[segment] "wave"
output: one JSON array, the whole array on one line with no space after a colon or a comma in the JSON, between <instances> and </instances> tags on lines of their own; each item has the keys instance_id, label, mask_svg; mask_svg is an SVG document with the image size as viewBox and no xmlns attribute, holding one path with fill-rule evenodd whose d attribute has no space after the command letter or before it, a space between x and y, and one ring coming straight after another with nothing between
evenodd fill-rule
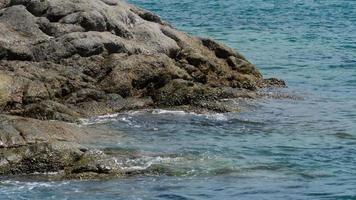
<instances>
[{"instance_id":1,"label":"wave","mask_svg":"<svg viewBox=\"0 0 356 200\"><path fill-rule=\"evenodd\" d=\"M12 192L28 190L26 191L30 191L39 188L49 188L61 186L66 185L70 183L69 181L63 181L59 182L55 181L47 181L41 182L37 181L33 182L34 181L29 181L23 180L25 181L13 180L0 180L0 186L2 189L3 190L7 188L11 190L17 190Z\"/></svg>"},{"instance_id":2,"label":"wave","mask_svg":"<svg viewBox=\"0 0 356 200\"><path fill-rule=\"evenodd\" d=\"M138 158L134 159L130 159L124 160L116 159L116 163L122 170L127 172L128 171L142 170L146 170L155 165L173 164L176 163L183 161L185 159L182 157L166 157L160 156L154 157L145 156Z\"/></svg>"},{"instance_id":3,"label":"wave","mask_svg":"<svg viewBox=\"0 0 356 200\"><path fill-rule=\"evenodd\" d=\"M206 119L220 121L225 121L229 120L227 114L217 113L210 113L200 114L192 112L188 112L179 110L175 110L155 109L144 109L146 110L131 111L119 113L104 115L91 118L84 118L80 119L81 123L81 125L90 125L104 123L112 121L120 121L130 123L132 118L147 115L160 115L165 116L167 115L180 117L185 116L198 117L202 117Z\"/></svg>"}]
</instances>

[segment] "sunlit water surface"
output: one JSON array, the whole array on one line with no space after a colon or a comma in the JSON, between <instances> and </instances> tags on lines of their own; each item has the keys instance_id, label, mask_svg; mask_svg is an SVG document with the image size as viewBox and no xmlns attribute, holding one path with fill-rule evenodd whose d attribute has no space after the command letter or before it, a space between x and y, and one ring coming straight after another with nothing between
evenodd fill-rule
<instances>
[{"instance_id":1,"label":"sunlit water surface","mask_svg":"<svg viewBox=\"0 0 356 200\"><path fill-rule=\"evenodd\" d=\"M130 1L155 12L180 29L194 34L213 38L226 43L243 53L258 66L266 77L280 77L286 80L289 88L273 92L286 92L302 98L293 99L274 99L266 98L249 102L237 101L233 102L242 109L241 113L201 115L176 111L157 110L125 113L87 121L88 126L104 126L117 131L121 138L107 146L111 149L133 151L143 155L136 159L128 160L124 163L126 167L134 169L144 169L156 166L162 168L162 173L136 176L130 178L99 181L34 181L33 179L15 178L0 180L0 199L7 199L180 199L345 199L356 199L356 0L226 0L222 1L202 0L132 0Z\"/></svg>"}]
</instances>

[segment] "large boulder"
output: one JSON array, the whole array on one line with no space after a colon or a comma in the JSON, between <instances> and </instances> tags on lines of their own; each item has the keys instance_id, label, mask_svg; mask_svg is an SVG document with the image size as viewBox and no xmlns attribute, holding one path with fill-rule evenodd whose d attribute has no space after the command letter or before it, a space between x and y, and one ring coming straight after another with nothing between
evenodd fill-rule
<instances>
[{"instance_id":1,"label":"large boulder","mask_svg":"<svg viewBox=\"0 0 356 200\"><path fill-rule=\"evenodd\" d=\"M96 131L88 132L85 128L63 122L78 122L80 118L84 118L127 110L158 107L186 109L197 111L212 110L218 112L232 111L220 99L259 96L252 94L261 87L284 86L284 82L277 79L265 80L257 68L242 55L233 49L211 39L195 37L176 29L155 14L120 0L0 0L0 174L15 174L57 171L65 171L65 176L91 176L91 174L122 174L122 170L111 157L99 151L91 151L82 147L83 142L103 140Z\"/></svg>"},{"instance_id":2,"label":"large boulder","mask_svg":"<svg viewBox=\"0 0 356 200\"><path fill-rule=\"evenodd\" d=\"M157 15L119 0L2 0L0 6L0 74L4 74L1 83L0 108L4 113L42 119L55 119L65 121L75 121L80 117L86 117L131 109L168 106L198 106L202 100L216 102L221 97L228 98L229 94L221 95L221 88L230 88L242 93L273 85L283 85L283 81L265 81L256 67L243 56L231 48L210 39L193 37L172 27ZM181 84L177 93L175 85L179 82L188 84ZM181 96L173 101L171 96ZM193 88L200 88L185 92Z\"/></svg>"}]
</instances>

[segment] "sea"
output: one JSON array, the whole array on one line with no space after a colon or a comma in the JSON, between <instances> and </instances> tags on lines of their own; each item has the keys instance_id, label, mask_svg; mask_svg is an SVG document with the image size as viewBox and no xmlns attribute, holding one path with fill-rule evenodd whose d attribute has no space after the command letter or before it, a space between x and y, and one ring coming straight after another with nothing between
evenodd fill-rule
<instances>
[{"instance_id":1,"label":"sea","mask_svg":"<svg viewBox=\"0 0 356 200\"><path fill-rule=\"evenodd\" d=\"M102 200L106 199L139 200L230 200L234 199L249 200L295 200L299 199L324 200L356 200L356 0L130 0L129 2L159 14L162 18L179 29L198 36L213 38L234 48L243 54L260 69L265 77L279 77L287 82L288 88L263 91L271 94L259 99L245 101L237 99L228 100L240 108L240 112L221 114L203 114L166 110L147 110L126 112L86 120L84 126L105 127L117 132L120 136L110 144L111 151L122 150L143 155L125 161L125 167L135 170L156 169L155 173L147 173L135 176L102 180L39 180L31 178L0 178L0 199L70 199ZM279 93L290 98L270 98Z\"/></svg>"}]
</instances>

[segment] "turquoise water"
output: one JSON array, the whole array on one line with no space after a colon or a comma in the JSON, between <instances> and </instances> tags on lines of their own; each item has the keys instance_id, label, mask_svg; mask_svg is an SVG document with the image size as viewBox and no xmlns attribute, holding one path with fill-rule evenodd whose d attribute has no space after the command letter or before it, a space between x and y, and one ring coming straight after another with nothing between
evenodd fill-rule
<instances>
[{"instance_id":1,"label":"turquoise water","mask_svg":"<svg viewBox=\"0 0 356 200\"><path fill-rule=\"evenodd\" d=\"M286 80L289 87L281 91L270 91L286 93L298 97L294 99L272 99L266 98L248 103L237 101L232 102L243 109L241 113L207 115L159 110L125 113L101 119L93 119L90 126L105 126L117 131L121 138L109 145L113 149L127 149L143 156L124 162L125 166L134 169L146 169L156 166L162 167L161 173L147 174L118 180L94 181L36 181L29 179L0 179L0 199L182 199L356 199L356 1L352 0L226 0L222 1L202 0L151 0L132 0L132 2L155 12L180 29L196 35L208 36L223 42L237 49L258 66L266 77L279 77Z\"/></svg>"}]
</instances>

